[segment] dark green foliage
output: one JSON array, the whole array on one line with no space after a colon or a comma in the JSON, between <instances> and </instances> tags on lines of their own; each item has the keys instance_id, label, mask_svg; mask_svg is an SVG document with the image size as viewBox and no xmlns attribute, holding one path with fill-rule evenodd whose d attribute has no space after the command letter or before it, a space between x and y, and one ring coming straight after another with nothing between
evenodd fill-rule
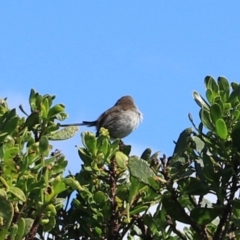
<instances>
[{"instance_id":1,"label":"dark green foliage","mask_svg":"<svg viewBox=\"0 0 240 240\"><path fill-rule=\"evenodd\" d=\"M98 138L92 132L85 132L80 135L83 146L77 149L82 162L78 174L62 177L68 163L59 151L52 152L51 140L63 140L72 137L77 131L77 127L69 127L59 130L59 125L54 121L66 119L67 115L62 104L52 105L55 97L48 95L43 96L32 89L29 100L31 112L27 115L21 105L20 109L28 116L20 119L15 110L9 110L5 100L1 100L0 105L0 239L38 239L120 239L126 237L130 240L137 239L198 240L240 239L240 201L238 193L239 189L240 167L240 85L236 83L229 83L226 78L220 77L216 80L209 76L204 81L206 89L206 100L197 91L192 92L194 99L200 108L199 114L200 122L197 126L190 114L189 119L193 126L182 131L179 135L171 157L159 156L159 152L153 153L149 147L139 157L131 155L131 145L125 145L119 139L111 140L106 129L101 129ZM186 225L180 228L179 222ZM149 211L153 205L155 210Z\"/></svg>"},{"instance_id":2,"label":"dark green foliage","mask_svg":"<svg viewBox=\"0 0 240 240\"><path fill-rule=\"evenodd\" d=\"M42 96L37 93L31 89L30 100L31 112L26 118L20 118L16 113L15 109L9 109L5 100L1 100L0 107L0 239L33 239L35 236L38 228L48 231L52 229L56 223L56 212L64 206L64 200L57 196L72 186L63 177L63 173L67 165L67 162L62 154L58 151L54 152L50 154L52 147L49 142L48 137L57 133L58 125L54 122L58 115L67 116L64 112L64 107L60 105L51 106L54 97L48 95ZM59 135L59 139L64 139L64 136ZM20 109L26 114L21 105Z\"/></svg>"}]
</instances>

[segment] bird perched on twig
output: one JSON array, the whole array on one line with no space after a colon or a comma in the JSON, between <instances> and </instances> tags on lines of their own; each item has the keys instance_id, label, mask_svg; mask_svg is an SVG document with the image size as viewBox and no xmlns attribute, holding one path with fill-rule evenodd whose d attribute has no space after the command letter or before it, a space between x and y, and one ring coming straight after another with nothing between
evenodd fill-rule
<instances>
[{"instance_id":1,"label":"bird perched on twig","mask_svg":"<svg viewBox=\"0 0 240 240\"><path fill-rule=\"evenodd\" d=\"M95 121L83 121L82 123L70 124L64 124L59 126L65 127L70 126L83 126L85 125L89 127L95 126L97 130L96 134L98 137L101 126L107 129L111 138L123 138L127 136L135 129L136 129L143 118L142 113L138 109L134 102L133 98L130 96L123 96L117 101L115 105L100 115L100 117Z\"/></svg>"}]
</instances>

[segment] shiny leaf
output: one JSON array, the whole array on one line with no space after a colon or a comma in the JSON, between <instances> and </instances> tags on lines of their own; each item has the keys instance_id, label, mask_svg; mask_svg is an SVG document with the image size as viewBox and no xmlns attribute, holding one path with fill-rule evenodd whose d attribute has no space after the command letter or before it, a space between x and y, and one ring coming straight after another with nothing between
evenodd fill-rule
<instances>
[{"instance_id":1,"label":"shiny leaf","mask_svg":"<svg viewBox=\"0 0 240 240\"><path fill-rule=\"evenodd\" d=\"M191 212L190 215L198 224L205 225L210 223L217 217L221 214L222 210L218 208L204 208L196 207L198 208L194 208Z\"/></svg>"},{"instance_id":2,"label":"shiny leaf","mask_svg":"<svg viewBox=\"0 0 240 240\"><path fill-rule=\"evenodd\" d=\"M41 153L43 153L49 149L49 145L48 138L45 136L41 137L41 138L39 142L39 148Z\"/></svg>"},{"instance_id":3,"label":"shiny leaf","mask_svg":"<svg viewBox=\"0 0 240 240\"><path fill-rule=\"evenodd\" d=\"M131 157L129 160L129 168L131 176L137 177L136 178L140 181L144 183L149 184L148 178L150 177L154 177L155 175L155 174L151 168L149 166L147 162L141 159L139 159L135 157Z\"/></svg>"},{"instance_id":4,"label":"shiny leaf","mask_svg":"<svg viewBox=\"0 0 240 240\"><path fill-rule=\"evenodd\" d=\"M202 97L198 92L194 91L193 94L194 99L197 104L202 108L204 108L209 110L209 105Z\"/></svg>"},{"instance_id":5,"label":"shiny leaf","mask_svg":"<svg viewBox=\"0 0 240 240\"><path fill-rule=\"evenodd\" d=\"M222 117L222 110L220 106L218 105L220 104L214 103L210 108L210 116L213 123L214 123L219 119Z\"/></svg>"},{"instance_id":6,"label":"shiny leaf","mask_svg":"<svg viewBox=\"0 0 240 240\"><path fill-rule=\"evenodd\" d=\"M48 135L48 139L51 140L57 141L58 140L65 140L71 138L75 135L78 130L78 127L74 126L68 126L70 127L66 127L58 131L52 132Z\"/></svg>"},{"instance_id":7,"label":"shiny leaf","mask_svg":"<svg viewBox=\"0 0 240 240\"><path fill-rule=\"evenodd\" d=\"M222 119L218 119L216 122L216 131L219 137L225 140L226 138L227 140L228 135L228 131L225 121Z\"/></svg>"},{"instance_id":8,"label":"shiny leaf","mask_svg":"<svg viewBox=\"0 0 240 240\"><path fill-rule=\"evenodd\" d=\"M116 162L118 167L122 169L126 169L126 166L128 161L128 157L123 153L119 151L117 151L115 155Z\"/></svg>"},{"instance_id":9,"label":"shiny leaf","mask_svg":"<svg viewBox=\"0 0 240 240\"><path fill-rule=\"evenodd\" d=\"M213 129L214 131L214 127L212 123L210 118L210 114L209 111L205 110L206 109L202 109L200 112L200 115L203 125L208 128L208 129L212 131Z\"/></svg>"}]
</instances>

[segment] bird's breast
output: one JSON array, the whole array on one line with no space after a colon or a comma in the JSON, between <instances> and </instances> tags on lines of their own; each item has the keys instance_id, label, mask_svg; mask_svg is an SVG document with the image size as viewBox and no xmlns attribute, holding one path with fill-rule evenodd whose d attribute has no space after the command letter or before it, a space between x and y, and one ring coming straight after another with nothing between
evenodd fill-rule
<instances>
[{"instance_id":1,"label":"bird's breast","mask_svg":"<svg viewBox=\"0 0 240 240\"><path fill-rule=\"evenodd\" d=\"M103 127L107 128L109 131L110 136L113 138L123 138L130 134L133 130L137 128L142 118L142 116L140 112L139 111L125 110L127 111L122 110L112 118L109 116L106 120L102 126Z\"/></svg>"}]
</instances>

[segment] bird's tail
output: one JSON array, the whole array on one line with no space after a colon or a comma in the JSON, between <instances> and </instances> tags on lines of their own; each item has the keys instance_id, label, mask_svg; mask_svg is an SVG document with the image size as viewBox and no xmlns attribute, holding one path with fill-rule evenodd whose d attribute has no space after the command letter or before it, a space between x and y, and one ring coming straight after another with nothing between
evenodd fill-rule
<instances>
[{"instance_id":1,"label":"bird's tail","mask_svg":"<svg viewBox=\"0 0 240 240\"><path fill-rule=\"evenodd\" d=\"M61 127L76 126L88 126L89 127L96 126L97 122L98 121L83 121L82 123L78 123L68 124L60 124Z\"/></svg>"}]
</instances>

